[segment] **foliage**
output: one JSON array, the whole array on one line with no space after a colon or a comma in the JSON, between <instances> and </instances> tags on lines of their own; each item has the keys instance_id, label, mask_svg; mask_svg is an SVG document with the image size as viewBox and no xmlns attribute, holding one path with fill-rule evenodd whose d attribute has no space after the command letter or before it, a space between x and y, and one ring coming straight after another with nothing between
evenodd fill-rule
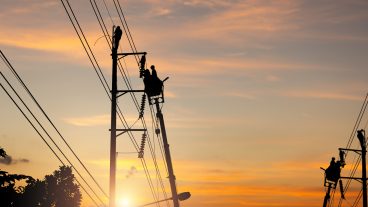
<instances>
[{"instance_id":1,"label":"foliage","mask_svg":"<svg viewBox=\"0 0 368 207\"><path fill-rule=\"evenodd\" d=\"M60 166L58 170L56 170L50 175L46 175L43 180L35 179L29 176L14 174L9 174L8 172L0 170L0 206L9 207L19 207L23 206L32 207L38 206L53 207L79 207L81 202L81 193L79 187L75 182L75 177L70 166ZM0 156L5 158L6 152L0 147ZM26 182L26 186L20 186L18 182L22 180Z\"/></svg>"},{"instance_id":2,"label":"foliage","mask_svg":"<svg viewBox=\"0 0 368 207\"><path fill-rule=\"evenodd\" d=\"M79 186L74 182L75 178L72 172L71 167L65 166L61 166L58 170L54 171L53 175L49 175L45 176L45 181L44 179L46 190L46 195L47 199L46 199L48 206L80 206L81 198L81 194L79 190Z\"/></svg>"},{"instance_id":3,"label":"foliage","mask_svg":"<svg viewBox=\"0 0 368 207\"><path fill-rule=\"evenodd\" d=\"M0 147L0 157L6 158L4 157L6 157L6 153L4 149Z\"/></svg>"}]
</instances>

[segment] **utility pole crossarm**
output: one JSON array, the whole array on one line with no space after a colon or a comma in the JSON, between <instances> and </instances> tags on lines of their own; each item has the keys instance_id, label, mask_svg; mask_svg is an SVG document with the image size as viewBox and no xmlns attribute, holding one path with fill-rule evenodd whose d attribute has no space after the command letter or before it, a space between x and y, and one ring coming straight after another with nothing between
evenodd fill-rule
<instances>
[{"instance_id":1,"label":"utility pole crossarm","mask_svg":"<svg viewBox=\"0 0 368 207\"><path fill-rule=\"evenodd\" d=\"M145 55L148 53L146 52L136 52L134 53L117 53L118 56L123 56L123 57L131 55Z\"/></svg>"},{"instance_id":2,"label":"utility pole crossarm","mask_svg":"<svg viewBox=\"0 0 368 207\"><path fill-rule=\"evenodd\" d=\"M342 148L338 148L339 150L348 151L352 151L358 153L356 154L361 154L362 150L354 149Z\"/></svg>"},{"instance_id":3,"label":"utility pole crossarm","mask_svg":"<svg viewBox=\"0 0 368 207\"><path fill-rule=\"evenodd\" d=\"M120 94L116 96L119 97L128 93L143 92L143 93L146 91L142 90L117 90L117 93Z\"/></svg>"},{"instance_id":4,"label":"utility pole crossarm","mask_svg":"<svg viewBox=\"0 0 368 207\"><path fill-rule=\"evenodd\" d=\"M342 179L351 179L355 180L359 182L362 182L362 178L358 177L339 177Z\"/></svg>"}]
</instances>

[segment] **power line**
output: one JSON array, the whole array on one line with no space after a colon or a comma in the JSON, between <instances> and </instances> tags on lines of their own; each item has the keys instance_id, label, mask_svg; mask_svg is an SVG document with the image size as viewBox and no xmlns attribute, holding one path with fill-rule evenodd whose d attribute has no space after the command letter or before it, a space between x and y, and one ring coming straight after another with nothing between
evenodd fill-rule
<instances>
[{"instance_id":1,"label":"power line","mask_svg":"<svg viewBox=\"0 0 368 207\"><path fill-rule=\"evenodd\" d=\"M74 29L78 36L79 40L80 40L87 55L105 91L107 95L111 102L111 98L109 92L110 89L106 80L98 63L93 53L79 23L75 15L71 6L67 0L66 1L70 10L72 14L71 16L63 0L61 0L61 1L70 21L72 24ZM118 106L119 113L118 114L119 118L126 128L128 125L123 115L122 114L120 107ZM135 145L137 152L138 150L138 145L133 137L130 134L130 138ZM78 29L76 26L74 22L75 21L78 27ZM72 15L74 19L74 21L73 22ZM81 34L78 34L80 30Z\"/></svg>"},{"instance_id":2,"label":"power line","mask_svg":"<svg viewBox=\"0 0 368 207\"><path fill-rule=\"evenodd\" d=\"M112 25L116 25L115 24L113 20L107 5L105 0L103 0L104 5L110 18Z\"/></svg>"},{"instance_id":3,"label":"power line","mask_svg":"<svg viewBox=\"0 0 368 207\"><path fill-rule=\"evenodd\" d=\"M108 31L105 24L95 0L93 0L94 4L93 5L92 0L90 0L91 5L92 7L101 29L102 29L104 34L109 32ZM152 150L151 141L150 143L149 134L148 137L151 154L153 158L156 171L158 178L159 176L159 181L161 184L162 189L164 193L165 198L167 198L167 197L160 173L159 168L158 168L156 159L155 154ZM127 77L126 73L124 71L124 75L122 72L122 76L129 90L132 88L128 78ZM131 94L133 100L136 106L137 110L139 109L138 102L133 94ZM145 129L147 129L145 122L143 117L142 122L142 123ZM134 40L131 40L133 43L134 49L131 44L131 46L133 51L136 51L135 45L133 41ZM130 30L127 26L128 29L124 29L127 34L127 35L130 34ZM105 35L105 38L111 50L111 46ZM132 35L128 36L127 36L130 43L129 39L132 39ZM121 64L121 62L118 63L120 63L120 67L119 69L123 68ZM125 28L123 21L121 20L124 27ZM114 1L114 3L116 7L116 3ZM118 1L118 5L120 6L120 4ZM122 13L121 6L120 8L120 9ZM124 22L125 22L126 25L126 19Z\"/></svg>"},{"instance_id":4,"label":"power line","mask_svg":"<svg viewBox=\"0 0 368 207\"><path fill-rule=\"evenodd\" d=\"M14 104L26 119L28 122L36 132L41 138L48 147L62 164L64 166L66 166L64 162L61 159L50 145L41 134L39 131L20 107L9 93L1 83L0 84L0 85L5 92L12 101ZM98 206L97 202L96 202L83 186L78 180L76 177L75 179L78 184L90 198L95 204L97 206ZM0 72L1 76L5 79L2 72ZM9 86L14 90L10 84ZM23 103L22 99L19 98ZM72 165L73 169L76 169L73 167ZM7 79L6 82L8 82Z\"/></svg>"},{"instance_id":5,"label":"power line","mask_svg":"<svg viewBox=\"0 0 368 207\"><path fill-rule=\"evenodd\" d=\"M120 20L122 24L124 30L127 35L127 38L130 46L132 50L132 52L137 52L136 48L131 36L130 31L127 24L122 10L120 4L118 0L117 1L117 3L113 0L113 2L115 6L117 12ZM138 65L139 65L139 61L136 55L134 56ZM120 10L118 8L119 6ZM121 16L120 14L121 11ZM123 15L123 19L122 17ZM123 20L124 18L124 22Z\"/></svg>"},{"instance_id":6,"label":"power line","mask_svg":"<svg viewBox=\"0 0 368 207\"><path fill-rule=\"evenodd\" d=\"M356 132L357 131L359 127L366 110L368 103L368 93L367 93L363 102L363 104L361 108L349 138L346 148L350 148L353 142ZM351 169L350 173L350 177L353 177L355 174L359 166L361 160L361 156L360 154L355 156L354 161L356 158L356 161L353 168ZM350 186L352 180L350 179L349 178L344 188L344 192L347 192ZM341 207L343 199L341 197L339 200L338 207ZM349 151L347 151L347 153L345 154L345 158L346 157Z\"/></svg>"},{"instance_id":7,"label":"power line","mask_svg":"<svg viewBox=\"0 0 368 207\"><path fill-rule=\"evenodd\" d=\"M2 52L1 50L0 52L2 56L6 61L10 69L16 77L23 87L27 92L37 106L45 117L46 117L49 122L55 130L65 144L72 153L74 156L82 166L83 168L88 174L92 179L94 182L105 196L108 197L107 195L100 185L91 173L84 164L79 157L71 147L64 137L61 133L59 129L58 129L39 103L35 98L23 81L11 64Z\"/></svg>"},{"instance_id":8,"label":"power line","mask_svg":"<svg viewBox=\"0 0 368 207\"><path fill-rule=\"evenodd\" d=\"M352 131L349 138L346 148L350 148L351 145L355 136L355 134L359 126L366 109L368 103L367 99L368 97L368 93L367 93L362 106L358 115L357 119L355 123ZM346 154L345 157L347 154L346 152Z\"/></svg>"},{"instance_id":9,"label":"power line","mask_svg":"<svg viewBox=\"0 0 368 207\"><path fill-rule=\"evenodd\" d=\"M91 49L89 46L84 34L68 1L66 1L68 5L69 9L72 13L73 18L82 34L83 35L79 35L79 32L74 23L62 0L64 8L68 15L69 19L73 25L74 28L77 33L80 40L92 64L96 70L95 66L89 53L92 54L93 59L96 63L98 69L101 73L95 72L103 77L104 83L100 77L100 82L102 83L109 98L111 101L111 98L106 88L109 88L105 78L101 70L100 69ZM103 19L101 13L95 0L90 0L91 5L100 26L103 31L104 36L110 48L111 48L110 41L106 38L110 36ZM117 4L114 0L114 3L125 31L127 35L129 43L133 51L136 51L135 45L130 32L129 28L127 24L119 2ZM121 73L126 85L127 85L128 89L132 89L129 79L128 79L124 69L119 61L119 69ZM127 127L129 127L124 117L121 112L120 107L118 107L119 111L119 117L123 124ZM155 154L150 147L151 154L153 158L156 172L160 173L156 161ZM133 134L130 132L128 134L134 145L137 149L138 144L137 144ZM130 94L136 107L138 111L139 109L138 102L134 94ZM124 21L121 19L119 11L117 7L118 4L124 19ZM88 54L88 52L81 37L82 36L86 43L89 50ZM145 122L143 117L142 123L147 130ZM166 197L165 189L162 185L165 196ZM147 173L146 176L151 177ZM110 14L111 21L113 22L111 16ZM126 29L125 27L124 22L126 24ZM160 181L162 184L162 179ZM106 3L105 6L107 8ZM136 59L137 61L137 56ZM123 68L123 72L122 69Z\"/></svg>"},{"instance_id":10,"label":"power line","mask_svg":"<svg viewBox=\"0 0 368 207\"><path fill-rule=\"evenodd\" d=\"M80 163L89 174L96 184L99 186L97 182L88 170L83 163L75 153L57 128L35 98L28 88L24 82L18 74L12 65L3 53L4 52L0 51L1 57L6 65L16 78L21 85L41 111L43 114L47 119L51 125L52 125L64 142L72 152L75 157L77 158ZM98 197L102 204L103 204L102 200L99 197L88 183L80 173L61 149L40 122L19 95L2 73L1 74L2 76L14 93L26 108L28 111L32 116L48 137L71 166L86 184L94 194Z\"/></svg>"}]
</instances>

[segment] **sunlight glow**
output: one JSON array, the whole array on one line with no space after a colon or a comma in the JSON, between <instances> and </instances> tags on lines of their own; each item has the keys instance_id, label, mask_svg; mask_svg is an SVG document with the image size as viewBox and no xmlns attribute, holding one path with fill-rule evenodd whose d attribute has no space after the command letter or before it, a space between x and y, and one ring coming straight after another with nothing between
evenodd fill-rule
<instances>
[{"instance_id":1,"label":"sunlight glow","mask_svg":"<svg viewBox=\"0 0 368 207\"><path fill-rule=\"evenodd\" d=\"M130 206L130 202L129 199L125 198L123 198L119 199L119 203L118 201L119 207L129 207Z\"/></svg>"}]
</instances>

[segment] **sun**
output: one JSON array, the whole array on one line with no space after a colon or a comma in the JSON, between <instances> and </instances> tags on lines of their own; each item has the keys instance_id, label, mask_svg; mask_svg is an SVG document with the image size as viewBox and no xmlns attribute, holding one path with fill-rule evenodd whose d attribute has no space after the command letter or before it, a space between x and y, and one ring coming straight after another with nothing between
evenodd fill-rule
<instances>
[{"instance_id":1,"label":"sun","mask_svg":"<svg viewBox=\"0 0 368 207\"><path fill-rule=\"evenodd\" d=\"M130 207L130 202L128 198L120 198L118 202L119 206L120 207Z\"/></svg>"}]
</instances>

